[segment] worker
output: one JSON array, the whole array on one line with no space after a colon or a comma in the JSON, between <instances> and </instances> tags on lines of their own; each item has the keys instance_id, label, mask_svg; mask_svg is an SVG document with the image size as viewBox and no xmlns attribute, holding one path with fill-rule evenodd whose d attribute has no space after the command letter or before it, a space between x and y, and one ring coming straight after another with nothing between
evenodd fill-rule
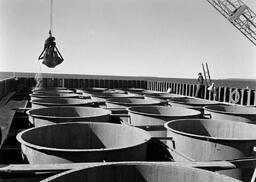
<instances>
[{"instance_id":1,"label":"worker","mask_svg":"<svg viewBox=\"0 0 256 182\"><path fill-rule=\"evenodd\" d=\"M53 68L59 64L61 64L62 63L64 59L63 58L59 52L56 46L55 39L56 38L52 36L51 31L49 31L49 36L46 40L44 46L44 48L38 59L43 59L43 61L42 63L51 68Z\"/></svg>"},{"instance_id":2,"label":"worker","mask_svg":"<svg viewBox=\"0 0 256 182\"><path fill-rule=\"evenodd\" d=\"M204 79L202 75L202 73L198 73L198 77L197 81L198 81L196 93L196 97L203 98L203 94L204 84L203 86L204 82Z\"/></svg>"},{"instance_id":3,"label":"worker","mask_svg":"<svg viewBox=\"0 0 256 182\"><path fill-rule=\"evenodd\" d=\"M216 87L214 82L206 89L209 90L213 95L213 100L216 101L217 101L218 97L218 91L217 87Z\"/></svg>"},{"instance_id":4,"label":"worker","mask_svg":"<svg viewBox=\"0 0 256 182\"><path fill-rule=\"evenodd\" d=\"M35 78L36 84L35 88L39 88L43 87L43 77L41 73L36 73Z\"/></svg>"}]
</instances>

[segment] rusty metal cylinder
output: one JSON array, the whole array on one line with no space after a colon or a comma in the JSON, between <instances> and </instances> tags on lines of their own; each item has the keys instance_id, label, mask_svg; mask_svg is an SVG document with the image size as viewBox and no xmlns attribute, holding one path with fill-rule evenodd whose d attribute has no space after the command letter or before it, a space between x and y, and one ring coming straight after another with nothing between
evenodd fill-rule
<instances>
[{"instance_id":1,"label":"rusty metal cylinder","mask_svg":"<svg viewBox=\"0 0 256 182\"><path fill-rule=\"evenodd\" d=\"M167 129L167 136L174 139L171 141L167 141L167 144L170 149L170 152L174 158L175 161L202 161L225 160L229 160L255 156L256 155L253 149L256 144L256 125L245 123L226 120L200 119L183 119L179 120L174 120L164 124ZM251 178L254 170L253 168L243 168L245 169L225 170L220 172L227 175L240 179L247 181Z\"/></svg>"},{"instance_id":2,"label":"rusty metal cylinder","mask_svg":"<svg viewBox=\"0 0 256 182\"><path fill-rule=\"evenodd\" d=\"M168 121L176 119L194 118L198 118L202 115L199 111L180 107L178 107L156 106L139 106L135 107L132 107L128 108L129 114L131 118L131 125L142 128L149 132L152 136L157 137L166 137L166 127L165 129L164 124Z\"/></svg>"},{"instance_id":3,"label":"rusty metal cylinder","mask_svg":"<svg viewBox=\"0 0 256 182\"><path fill-rule=\"evenodd\" d=\"M167 102L163 100L147 98L148 99L140 98L109 98L111 99L107 99L106 102L107 107L112 108L125 108L134 106L138 106L155 105L166 105L167 103Z\"/></svg>"},{"instance_id":4,"label":"rusty metal cylinder","mask_svg":"<svg viewBox=\"0 0 256 182\"><path fill-rule=\"evenodd\" d=\"M237 106L233 105L214 105L212 106L208 106L204 107L206 113L209 114L210 114L213 119L224 119L228 120L244 122L248 123L252 123L256 124L256 108L254 107Z\"/></svg>"},{"instance_id":5,"label":"rusty metal cylinder","mask_svg":"<svg viewBox=\"0 0 256 182\"><path fill-rule=\"evenodd\" d=\"M85 180L85 178L87 182L107 182L111 181L126 182L169 182L173 181L178 182L208 182L206 181L215 182L238 182L238 180L222 175L208 171L200 169L193 168L168 164L168 165L148 163L149 164L138 162L134 164L130 163L103 165L102 165L71 170L67 172L61 173L46 179L41 182L67 182L72 181L81 182Z\"/></svg>"},{"instance_id":6,"label":"rusty metal cylinder","mask_svg":"<svg viewBox=\"0 0 256 182\"><path fill-rule=\"evenodd\" d=\"M46 98L42 99L36 99L32 100L31 106L32 104L32 109L34 109L46 107L63 106L92 106L94 103L94 101L89 99L85 99L71 98Z\"/></svg>"},{"instance_id":7,"label":"rusty metal cylinder","mask_svg":"<svg viewBox=\"0 0 256 182\"><path fill-rule=\"evenodd\" d=\"M85 123L78 122L74 123L66 123L50 125L24 130L17 135L17 139L21 144L22 152L26 157L30 164L51 164L64 163L81 162L124 161L142 161L146 160L147 141L150 140L150 134L143 130L138 128L120 124L102 123Z\"/></svg>"},{"instance_id":8,"label":"rusty metal cylinder","mask_svg":"<svg viewBox=\"0 0 256 182\"><path fill-rule=\"evenodd\" d=\"M30 123L37 127L53 124L55 124L67 122L80 122L78 121L87 122L107 122L111 119L110 118L111 111L104 109L100 108L86 107L50 107L46 108L42 108L29 110L27 113L28 114Z\"/></svg>"}]
</instances>

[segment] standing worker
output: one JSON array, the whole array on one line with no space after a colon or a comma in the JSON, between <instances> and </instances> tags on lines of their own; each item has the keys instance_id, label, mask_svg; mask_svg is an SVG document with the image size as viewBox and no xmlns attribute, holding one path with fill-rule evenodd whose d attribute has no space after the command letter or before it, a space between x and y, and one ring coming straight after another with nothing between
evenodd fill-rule
<instances>
[{"instance_id":1,"label":"standing worker","mask_svg":"<svg viewBox=\"0 0 256 182\"><path fill-rule=\"evenodd\" d=\"M199 72L198 74L198 78L197 81L198 81L196 93L196 97L201 98L203 98L203 92L204 84L203 86L204 82L204 79L202 75L203 74Z\"/></svg>"}]
</instances>

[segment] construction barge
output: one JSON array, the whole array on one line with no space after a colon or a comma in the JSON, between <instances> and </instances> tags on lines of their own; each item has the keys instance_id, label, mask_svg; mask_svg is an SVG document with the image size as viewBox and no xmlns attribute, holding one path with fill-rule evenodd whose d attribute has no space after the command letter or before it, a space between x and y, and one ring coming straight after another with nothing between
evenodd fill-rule
<instances>
[{"instance_id":1,"label":"construction barge","mask_svg":"<svg viewBox=\"0 0 256 182\"><path fill-rule=\"evenodd\" d=\"M64 181L89 179L87 181L185 181L233 181L255 181L254 169L256 164L255 152L256 136L254 131L256 118L255 97L255 90L231 88L219 88L218 97L213 97L212 93L205 88L204 99L195 98L196 85L160 81L129 79L125 77L82 76L44 74L42 81L44 88L35 88L35 74L24 74L20 73L11 78L0 81L1 99L0 105L1 111L1 145L0 156L1 162L0 175L1 181ZM238 90L239 98L235 104L231 96L233 90Z\"/></svg>"}]
</instances>

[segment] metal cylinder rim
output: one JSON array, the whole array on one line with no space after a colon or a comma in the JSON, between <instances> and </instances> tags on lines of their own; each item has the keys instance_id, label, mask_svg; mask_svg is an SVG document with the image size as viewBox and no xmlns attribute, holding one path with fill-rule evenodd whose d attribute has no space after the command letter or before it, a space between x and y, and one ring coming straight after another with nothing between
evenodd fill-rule
<instances>
[{"instance_id":1,"label":"metal cylinder rim","mask_svg":"<svg viewBox=\"0 0 256 182\"><path fill-rule=\"evenodd\" d=\"M124 125L111 123L93 122L74 122L76 123L70 122L65 122L67 123L54 124L42 126L34 128L30 128L20 132L20 133L17 134L16 138L21 144L26 146L30 148L33 148L39 150L55 151L62 152L99 152L106 151L121 150L135 147L147 142L151 139L151 135L146 131L142 129L128 125ZM115 147L111 148L90 149L66 149L58 148L44 147L37 145L29 143L22 139L22 135L26 132L28 132L31 130L40 129L44 127L49 127L53 125L68 125L70 124L82 124L87 125L91 124L96 125L109 125L121 127L130 127L136 130L144 133L145 137L144 141L137 144L133 144L133 145L120 148Z\"/></svg>"},{"instance_id":2,"label":"metal cylinder rim","mask_svg":"<svg viewBox=\"0 0 256 182\"><path fill-rule=\"evenodd\" d=\"M197 98L183 97L185 98L181 97L179 98L176 98L170 99L170 102L186 105L188 105L202 107L209 105L214 105L219 104L218 102L206 100L204 99ZM195 100L200 100L204 102L205 103L193 103L187 102L181 101L183 100L182 99ZM181 99L182 100L178 100L180 99Z\"/></svg>"},{"instance_id":3,"label":"metal cylinder rim","mask_svg":"<svg viewBox=\"0 0 256 182\"><path fill-rule=\"evenodd\" d=\"M153 99L149 99L137 98L110 98L112 99L108 99L105 101L113 104L115 104L127 106L133 106L142 105L140 106L145 105L155 105L167 102L165 101L157 100ZM123 102L115 101L116 99L123 100L121 99L137 100L144 100L148 103L137 103L139 104L133 103Z\"/></svg>"},{"instance_id":4,"label":"metal cylinder rim","mask_svg":"<svg viewBox=\"0 0 256 182\"><path fill-rule=\"evenodd\" d=\"M82 96L83 97L88 97L89 99L90 95L89 94L87 95L81 95L73 93L66 93L66 95L60 95L62 96L55 95L39 94L29 94L30 97L41 98L77 98Z\"/></svg>"},{"instance_id":5,"label":"metal cylinder rim","mask_svg":"<svg viewBox=\"0 0 256 182\"><path fill-rule=\"evenodd\" d=\"M44 90L33 90L32 93L33 93L37 94L35 93L41 94L46 93L44 94L51 93L64 93L68 94L71 93L69 94L74 93L74 92L75 91L66 89L60 90L46 90L42 89Z\"/></svg>"},{"instance_id":6,"label":"metal cylinder rim","mask_svg":"<svg viewBox=\"0 0 256 182\"><path fill-rule=\"evenodd\" d=\"M146 89L138 88L128 88L127 91L133 91L142 92Z\"/></svg>"},{"instance_id":7,"label":"metal cylinder rim","mask_svg":"<svg viewBox=\"0 0 256 182\"><path fill-rule=\"evenodd\" d=\"M197 168L192 168L188 166L184 165L171 164L167 164L151 162L132 162L126 161L128 162L113 162L109 164L104 164L104 163L92 166L82 167L69 170L65 171L49 177L43 180L42 182L46 182L57 179L59 177L64 175L68 175L71 173L83 170L94 168L113 166L124 166L122 165L129 166L146 166L144 165L151 166L158 166L169 167L169 168L173 167L177 169L178 170L182 170L186 171L184 169L192 171L206 173L214 175L214 177L218 177L225 178L228 180L231 180L235 182L240 182L240 180L221 174L214 172Z\"/></svg>"},{"instance_id":8,"label":"metal cylinder rim","mask_svg":"<svg viewBox=\"0 0 256 182\"><path fill-rule=\"evenodd\" d=\"M199 135L195 134L191 134L189 133L176 130L169 127L169 123L171 123L185 121L189 122L191 120L210 120L208 119L174 119L176 120L169 121L164 124L164 126L166 129L178 134L195 138L197 138L209 141L212 140L217 141L215 140L224 141L242 141L240 142L249 141L256 141L256 136L255 139L249 138L227 138L215 137ZM256 125L248 123L238 122L236 122L236 124L245 125L250 125L251 127L255 127ZM222 121L232 123L234 124L234 122L230 120L221 120ZM211 122L220 121L220 120L218 120L210 119Z\"/></svg>"},{"instance_id":9,"label":"metal cylinder rim","mask_svg":"<svg viewBox=\"0 0 256 182\"><path fill-rule=\"evenodd\" d=\"M87 107L82 107L76 106L78 107L61 106L57 107L59 106L53 106L55 107L43 108L32 109L28 111L27 110L27 114L31 116L31 117L40 118L45 118L62 119L60 118L67 119L74 119L78 118L76 119L89 118L94 117L107 116L111 114L111 111L101 108ZM38 111L39 110L53 109L57 109L55 108L60 108L73 109L77 108L91 110L89 109L94 110L96 110L104 112L104 113L98 115L92 116L82 116L72 117L56 116L58 117L54 116L51 116L35 114L31 114L31 110L32 112L36 110Z\"/></svg>"},{"instance_id":10,"label":"metal cylinder rim","mask_svg":"<svg viewBox=\"0 0 256 182\"><path fill-rule=\"evenodd\" d=\"M160 106L135 106L133 107L129 107L128 110L129 112L141 115L151 116L158 117L183 117L196 116L200 116L201 114L201 112L193 109L184 108L180 107L176 107ZM180 109L194 111L195 114L181 116L180 114L180 116L174 115L167 115L155 114L143 112L141 112L133 110L133 109L137 109L135 108L167 108L172 109L170 108Z\"/></svg>"},{"instance_id":11,"label":"metal cylinder rim","mask_svg":"<svg viewBox=\"0 0 256 182\"><path fill-rule=\"evenodd\" d=\"M37 88L32 89L32 91L41 90L71 90L65 87L39 87Z\"/></svg>"},{"instance_id":12,"label":"metal cylinder rim","mask_svg":"<svg viewBox=\"0 0 256 182\"><path fill-rule=\"evenodd\" d=\"M41 102L39 101L44 101L47 99L36 99L32 100L32 104L45 105L53 105L58 106L65 105L69 106L82 105L87 105L95 102L91 100L90 100L75 98L55 98L58 100L65 100L70 99L78 101L81 101L77 103L66 103L50 102ZM52 99L54 98L49 98Z\"/></svg>"},{"instance_id":13,"label":"metal cylinder rim","mask_svg":"<svg viewBox=\"0 0 256 182\"><path fill-rule=\"evenodd\" d=\"M95 97L104 98L108 98L106 99L113 98L144 98L144 96L134 94L130 93L127 94L123 93L97 93L99 94L94 94Z\"/></svg>"},{"instance_id":14,"label":"metal cylinder rim","mask_svg":"<svg viewBox=\"0 0 256 182\"><path fill-rule=\"evenodd\" d=\"M238 115L236 116L243 115L248 115L252 116L255 115L256 117L256 108L250 107L250 109L254 109L255 111L255 113L245 113L231 112L221 111L214 109L209 108L213 106L210 105L208 106L203 107L204 110L211 112L226 114L231 115ZM227 106L222 105L222 106L227 107L236 107L247 108L248 110L248 107L239 106L225 105Z\"/></svg>"}]
</instances>

